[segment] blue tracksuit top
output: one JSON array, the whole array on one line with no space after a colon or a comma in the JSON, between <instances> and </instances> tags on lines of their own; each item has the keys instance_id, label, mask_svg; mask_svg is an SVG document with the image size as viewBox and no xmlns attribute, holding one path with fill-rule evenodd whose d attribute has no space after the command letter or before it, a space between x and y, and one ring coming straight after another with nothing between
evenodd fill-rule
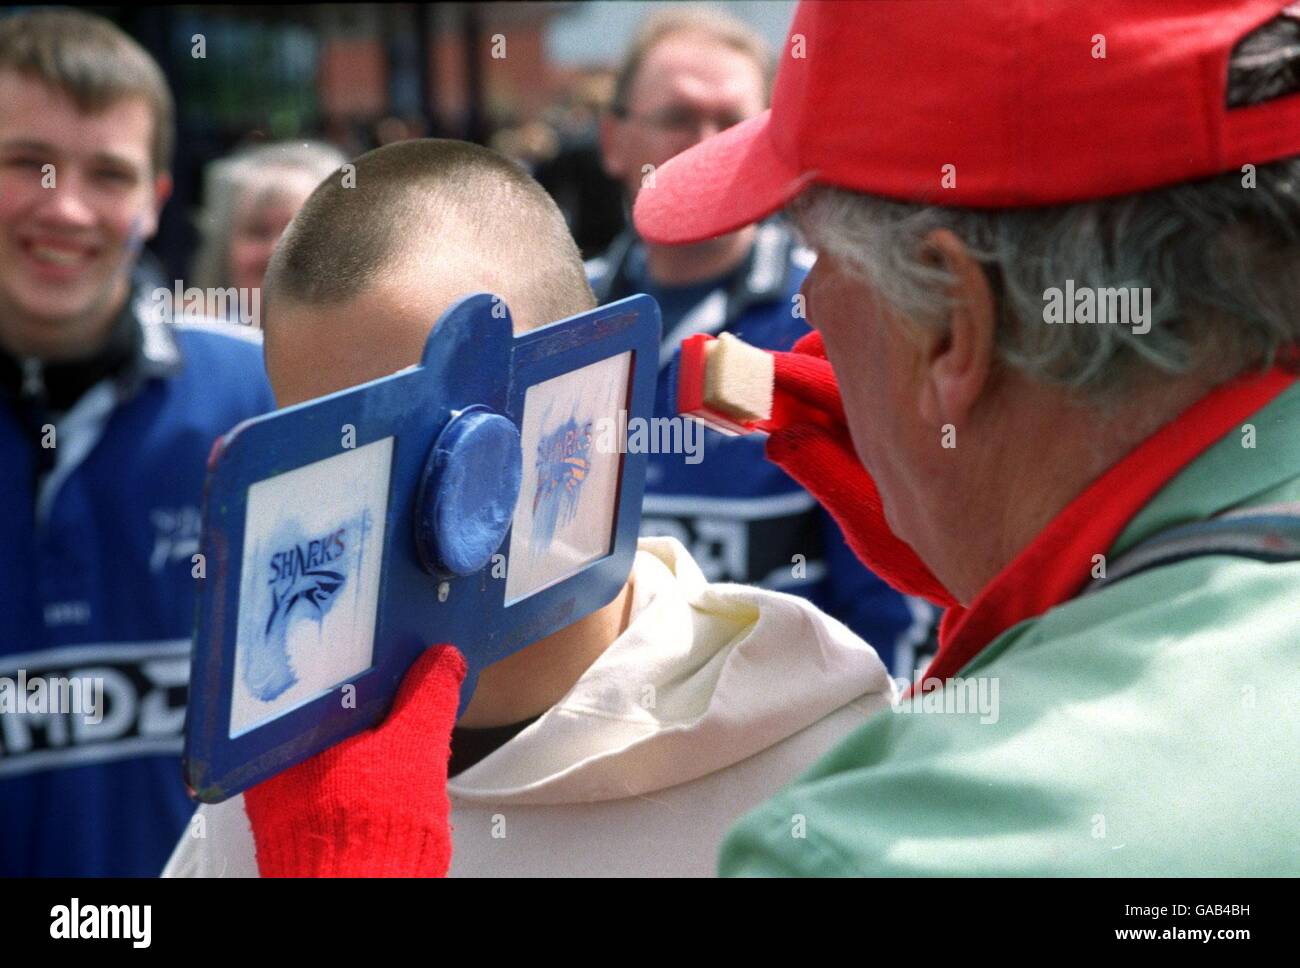
<instances>
[{"instance_id":1,"label":"blue tracksuit top","mask_svg":"<svg viewBox=\"0 0 1300 968\"><path fill-rule=\"evenodd\" d=\"M191 558L197 551L202 490L207 457L214 440L240 421L274 408L257 331L226 324L176 324L149 315L141 291L126 310L141 330L130 365L92 387L62 416L43 425L13 393L0 394L0 634L0 875L158 875L193 812L179 771L196 588ZM103 681L98 723L74 710L3 710L5 679L16 685L20 674L31 680ZM54 427L53 454L43 452L36 426Z\"/></svg>"}]
</instances>

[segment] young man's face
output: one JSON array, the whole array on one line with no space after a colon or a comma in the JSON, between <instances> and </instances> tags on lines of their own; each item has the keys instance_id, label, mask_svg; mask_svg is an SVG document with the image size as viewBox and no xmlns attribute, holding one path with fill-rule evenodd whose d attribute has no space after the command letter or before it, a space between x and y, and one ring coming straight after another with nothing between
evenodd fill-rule
<instances>
[{"instance_id":1,"label":"young man's face","mask_svg":"<svg viewBox=\"0 0 1300 968\"><path fill-rule=\"evenodd\" d=\"M158 215L170 190L170 177L152 171L151 153L155 120L145 99L132 97L112 104L98 114L83 114L68 96L38 80L10 71L0 71L0 344L11 352L51 359L83 357L94 352L127 295L128 273L140 245L156 231Z\"/></svg>"},{"instance_id":2,"label":"young man's face","mask_svg":"<svg viewBox=\"0 0 1300 968\"><path fill-rule=\"evenodd\" d=\"M623 183L631 200L646 180L645 165L656 167L714 133L761 113L766 107L765 81L757 63L747 55L700 33L669 34L650 49L639 68L628 93L627 117L606 119L602 129L602 148L606 172Z\"/></svg>"}]
</instances>

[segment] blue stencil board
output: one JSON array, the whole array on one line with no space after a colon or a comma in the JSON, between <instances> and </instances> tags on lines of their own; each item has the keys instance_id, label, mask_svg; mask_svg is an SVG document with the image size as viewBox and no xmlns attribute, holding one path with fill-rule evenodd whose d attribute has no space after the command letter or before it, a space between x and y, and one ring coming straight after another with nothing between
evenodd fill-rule
<instances>
[{"instance_id":1,"label":"blue stencil board","mask_svg":"<svg viewBox=\"0 0 1300 968\"><path fill-rule=\"evenodd\" d=\"M481 669L607 605L625 585L635 555L647 454L625 453L628 422L652 417L660 333L659 309L643 294L514 337L508 307L491 294L475 294L448 308L428 336L421 363L382 379L246 421L214 444L205 489L201 546L206 573L199 583L184 761L186 782L196 800L217 803L383 720L409 667L428 646L449 641L465 655L470 669L460 698L463 712Z\"/></svg>"}]
</instances>

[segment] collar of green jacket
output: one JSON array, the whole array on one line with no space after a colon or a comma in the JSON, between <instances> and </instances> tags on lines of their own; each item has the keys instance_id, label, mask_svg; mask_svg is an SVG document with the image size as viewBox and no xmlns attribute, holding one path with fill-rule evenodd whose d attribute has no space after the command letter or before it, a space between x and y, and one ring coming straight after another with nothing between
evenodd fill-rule
<instances>
[{"instance_id":1,"label":"collar of green jacket","mask_svg":"<svg viewBox=\"0 0 1300 968\"><path fill-rule=\"evenodd\" d=\"M1275 445L1271 469L1263 470L1254 462L1260 430L1266 426L1272 440L1285 437L1288 418L1294 423L1295 374L1279 368L1243 376L1211 392L1109 469L1055 517L1045 530L985 588L968 608L950 608L941 626L940 649L927 671L923 689L933 688L956 673L1007 629L1075 597L1087 583L1099 557L1116 554L1165 527L1207 516L1242 502L1251 495L1275 491L1287 474L1296 475L1295 440L1288 461L1287 445ZM1225 481L1220 493L1202 484L1203 467L1221 468L1210 475ZM1188 503L1181 492L1188 487L1204 495L1199 503ZM1234 446L1252 456L1232 458ZM1192 485L1177 483L1190 478Z\"/></svg>"},{"instance_id":2,"label":"collar of green jacket","mask_svg":"<svg viewBox=\"0 0 1300 968\"><path fill-rule=\"evenodd\" d=\"M1295 497L1300 488L1300 383L1293 384L1237 428L1219 440L1167 484L1129 523L1113 543L1107 555L1112 559L1161 532L1179 525L1207 519L1238 507L1267 504Z\"/></svg>"}]
</instances>

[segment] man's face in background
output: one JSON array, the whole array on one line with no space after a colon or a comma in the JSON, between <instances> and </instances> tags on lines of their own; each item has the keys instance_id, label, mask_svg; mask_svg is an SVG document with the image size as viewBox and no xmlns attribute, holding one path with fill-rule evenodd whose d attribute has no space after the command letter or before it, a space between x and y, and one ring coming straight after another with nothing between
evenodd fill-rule
<instances>
[{"instance_id":1,"label":"man's face in background","mask_svg":"<svg viewBox=\"0 0 1300 968\"><path fill-rule=\"evenodd\" d=\"M657 167L712 134L761 113L768 106L763 72L752 57L707 35L690 31L666 35L647 52L628 91L625 117L607 117L602 126L602 150L606 171L624 185L630 203L644 183L647 165Z\"/></svg>"},{"instance_id":2,"label":"man's face in background","mask_svg":"<svg viewBox=\"0 0 1300 968\"><path fill-rule=\"evenodd\" d=\"M93 353L126 296L129 270L141 244L156 232L158 215L171 188L168 175L154 173L151 156L154 118L145 99L125 98L94 114L83 114L68 95L37 80L9 70L0 72L0 344L13 353L52 359L73 359Z\"/></svg>"}]
</instances>

